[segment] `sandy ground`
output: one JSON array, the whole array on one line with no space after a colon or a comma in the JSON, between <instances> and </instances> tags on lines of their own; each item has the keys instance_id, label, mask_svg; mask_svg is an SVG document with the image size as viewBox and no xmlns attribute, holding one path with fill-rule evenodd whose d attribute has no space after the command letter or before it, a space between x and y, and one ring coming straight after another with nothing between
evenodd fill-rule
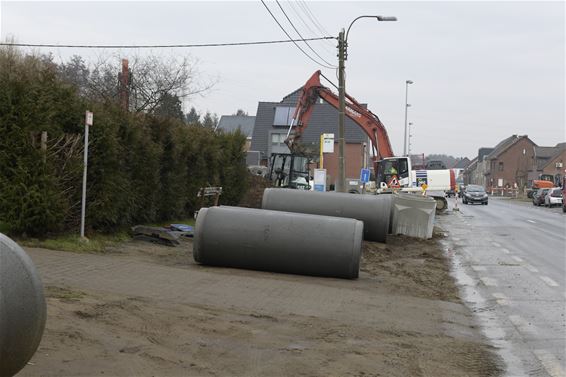
<instances>
[{"instance_id":1,"label":"sandy ground","mask_svg":"<svg viewBox=\"0 0 566 377\"><path fill-rule=\"evenodd\" d=\"M289 285L308 280L309 284L319 284L342 295L346 288L382 299L375 307L366 307L368 321L358 321L353 312L350 321L346 305L342 316L304 315L273 311L249 311L226 304L182 303L166 298L158 299L141 295L127 296L110 292L47 282L48 321L42 342L36 354L19 376L333 376L499 376L502 367L494 352L481 336L468 309L459 301L457 289L449 273L449 265L436 239L425 241L401 237L391 237L387 244L365 243L360 278L355 284L345 280L316 278L204 267L193 264L191 255L192 241L185 241L181 247L172 248L139 241L126 242L104 256L175 269L204 272L217 279L225 274L253 274Z\"/></svg>"}]
</instances>

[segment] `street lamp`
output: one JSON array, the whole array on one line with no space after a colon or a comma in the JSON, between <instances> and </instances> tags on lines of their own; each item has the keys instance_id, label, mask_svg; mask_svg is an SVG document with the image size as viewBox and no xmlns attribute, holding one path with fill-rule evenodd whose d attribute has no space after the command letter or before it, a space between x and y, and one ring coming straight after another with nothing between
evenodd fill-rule
<instances>
[{"instance_id":1,"label":"street lamp","mask_svg":"<svg viewBox=\"0 0 566 377\"><path fill-rule=\"evenodd\" d=\"M413 136L412 133L412 127L410 127L414 124L411 122L409 122L408 125L409 126L408 133L409 131L408 138L408 156L412 155L411 154L411 137Z\"/></svg>"},{"instance_id":2,"label":"street lamp","mask_svg":"<svg viewBox=\"0 0 566 377\"><path fill-rule=\"evenodd\" d=\"M346 192L345 178L345 161L344 157L345 141L344 132L345 134L345 128L344 124L345 120L345 61L347 58L347 43L349 32L353 24L358 20L362 18L374 18L378 21L397 21L397 17L385 16L362 15L354 19L350 24L346 32L342 29L338 36L339 80L339 134L338 141L339 145L338 158L338 164L339 176L337 181L336 192Z\"/></svg>"},{"instance_id":3,"label":"street lamp","mask_svg":"<svg viewBox=\"0 0 566 377\"><path fill-rule=\"evenodd\" d=\"M406 80L406 92L405 111L405 129L404 138L403 155L407 157L407 115L408 107L411 106L408 102L408 86L414 82L410 80Z\"/></svg>"}]
</instances>

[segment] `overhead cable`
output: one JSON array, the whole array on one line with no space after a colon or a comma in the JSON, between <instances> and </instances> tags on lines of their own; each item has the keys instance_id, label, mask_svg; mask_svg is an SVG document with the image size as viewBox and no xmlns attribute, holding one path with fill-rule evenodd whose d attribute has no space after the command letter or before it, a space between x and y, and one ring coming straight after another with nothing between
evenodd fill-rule
<instances>
[{"instance_id":1,"label":"overhead cable","mask_svg":"<svg viewBox=\"0 0 566 377\"><path fill-rule=\"evenodd\" d=\"M323 67L331 69L334 69L334 67L323 64L318 61L311 56L301 48L280 23L272 12L266 4L264 0L261 0L262 3L271 16L277 24L281 29L300 51L311 60L317 64Z\"/></svg>"},{"instance_id":2,"label":"overhead cable","mask_svg":"<svg viewBox=\"0 0 566 377\"><path fill-rule=\"evenodd\" d=\"M276 2L288 21L299 36L305 43L313 53L317 56L325 63L333 68L337 67L331 63L327 61L314 50L301 34L290 19L278 0L276 0Z\"/></svg>"},{"instance_id":3,"label":"overhead cable","mask_svg":"<svg viewBox=\"0 0 566 377\"><path fill-rule=\"evenodd\" d=\"M56 44L26 43L18 43L0 42L0 46L29 47L67 48L118 49L135 49L158 48L189 48L212 47L246 46L255 45L262 45L286 43L294 43L303 41L303 39L291 39L287 40L258 41L242 42L214 43L192 44L173 44L151 45L86 45L80 44L76 45L72 44ZM307 41L314 41L332 39L337 39L334 37L327 36L323 37L316 37L304 39Z\"/></svg>"}]
</instances>

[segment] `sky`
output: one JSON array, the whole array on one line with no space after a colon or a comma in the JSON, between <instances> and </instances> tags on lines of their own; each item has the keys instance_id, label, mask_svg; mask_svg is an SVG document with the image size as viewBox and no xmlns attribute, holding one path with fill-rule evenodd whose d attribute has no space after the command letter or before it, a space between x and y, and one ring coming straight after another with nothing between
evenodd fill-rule
<instances>
[{"instance_id":1,"label":"sky","mask_svg":"<svg viewBox=\"0 0 566 377\"><path fill-rule=\"evenodd\" d=\"M398 22L378 22L374 19L360 19L352 26L348 38L348 57L346 63L346 91L380 117L388 132L395 154L402 154L404 138L406 79L415 82L408 87L408 122L412 123L411 152L428 154L443 153L459 157L475 158L479 147L491 147L512 134L528 135L537 145L550 146L565 141L565 2L411 1L382 2L306 1L278 1L303 37L337 36L342 28L346 29L358 15L397 16ZM1 1L0 6L0 39L11 37L21 43L83 44L185 44L281 40L287 38L260 1L158 2L13 2ZM337 84L336 70L322 67L308 58L293 43L262 46L156 49L149 52L166 56L190 56L195 62L201 83L215 82L214 87L203 95L190 98L184 105L186 112L194 105L201 112L210 111L219 115L230 115L241 109L254 116L259 101L280 101L284 96L302 86L314 71L320 70ZM65 60L76 53L93 61L106 51L41 47L38 52L51 52L59 60ZM311 47L327 62L337 66L336 40L310 42ZM276 2L265 2L290 35L299 39ZM124 59L148 51L123 49L111 52ZM302 42L301 47L316 60L322 61Z\"/></svg>"}]
</instances>

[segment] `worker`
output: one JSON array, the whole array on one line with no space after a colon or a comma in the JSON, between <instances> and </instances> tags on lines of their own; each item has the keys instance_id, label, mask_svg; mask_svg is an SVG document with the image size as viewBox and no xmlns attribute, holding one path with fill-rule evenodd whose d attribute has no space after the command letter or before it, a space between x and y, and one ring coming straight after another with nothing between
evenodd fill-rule
<instances>
[{"instance_id":1,"label":"worker","mask_svg":"<svg viewBox=\"0 0 566 377\"><path fill-rule=\"evenodd\" d=\"M393 175L397 175L397 171L393 165L391 165L388 171L388 174Z\"/></svg>"}]
</instances>

